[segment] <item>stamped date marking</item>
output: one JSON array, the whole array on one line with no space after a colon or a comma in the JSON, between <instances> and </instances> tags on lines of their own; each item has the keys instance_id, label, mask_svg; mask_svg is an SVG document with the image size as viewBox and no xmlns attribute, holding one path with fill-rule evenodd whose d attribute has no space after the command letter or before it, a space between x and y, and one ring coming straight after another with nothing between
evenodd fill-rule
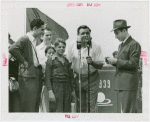
<instances>
[{"instance_id":1,"label":"stamped date marking","mask_svg":"<svg viewBox=\"0 0 150 122\"><path fill-rule=\"evenodd\" d=\"M78 118L80 116L78 115L73 115L65 114L65 118Z\"/></svg>"},{"instance_id":2,"label":"stamped date marking","mask_svg":"<svg viewBox=\"0 0 150 122\"><path fill-rule=\"evenodd\" d=\"M3 56L3 61L2 66L7 66L7 59L5 53L3 53L2 58Z\"/></svg>"},{"instance_id":3,"label":"stamped date marking","mask_svg":"<svg viewBox=\"0 0 150 122\"><path fill-rule=\"evenodd\" d=\"M144 59L144 62L146 66L147 64L147 51L141 51L141 57L145 58Z\"/></svg>"},{"instance_id":4,"label":"stamped date marking","mask_svg":"<svg viewBox=\"0 0 150 122\"><path fill-rule=\"evenodd\" d=\"M91 6L96 7L100 7L102 5L98 3L85 3L87 4L79 3L69 3L68 2L67 7L80 7L84 6L93 7Z\"/></svg>"}]
</instances>

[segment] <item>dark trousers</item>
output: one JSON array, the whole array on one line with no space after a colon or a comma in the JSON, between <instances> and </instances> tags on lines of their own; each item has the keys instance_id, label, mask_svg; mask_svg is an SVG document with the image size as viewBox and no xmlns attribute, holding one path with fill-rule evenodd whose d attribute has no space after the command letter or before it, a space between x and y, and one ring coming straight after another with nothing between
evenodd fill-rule
<instances>
[{"instance_id":1,"label":"dark trousers","mask_svg":"<svg viewBox=\"0 0 150 122\"><path fill-rule=\"evenodd\" d=\"M13 92L9 91L9 112L20 112L20 96L19 91L17 91Z\"/></svg>"},{"instance_id":2,"label":"dark trousers","mask_svg":"<svg viewBox=\"0 0 150 122\"><path fill-rule=\"evenodd\" d=\"M117 112L120 113L135 113L136 98L137 91L135 90L118 90L117 93Z\"/></svg>"},{"instance_id":3,"label":"dark trousers","mask_svg":"<svg viewBox=\"0 0 150 122\"><path fill-rule=\"evenodd\" d=\"M36 66L35 68L35 77L32 77L24 78L20 76L18 77L19 85L19 89L21 100L21 112L39 112L40 97L41 97L42 84L40 74L40 68L39 70Z\"/></svg>"},{"instance_id":4,"label":"dark trousers","mask_svg":"<svg viewBox=\"0 0 150 122\"><path fill-rule=\"evenodd\" d=\"M55 96L56 102L50 102L49 104L50 108L50 112L71 112L71 88L69 83L67 82L53 82L52 85L53 92Z\"/></svg>"},{"instance_id":5,"label":"dark trousers","mask_svg":"<svg viewBox=\"0 0 150 122\"><path fill-rule=\"evenodd\" d=\"M97 70L96 72L91 75L90 76L90 113L95 113L96 111L96 104L98 92L99 85L98 85L100 78ZM86 113L84 112L88 112L88 78L89 77L85 76L86 77L82 76L81 81L81 112ZM80 101L79 96L80 98L79 93L79 79L77 74L77 77L75 79L75 89L77 101L77 112L80 112Z\"/></svg>"}]
</instances>

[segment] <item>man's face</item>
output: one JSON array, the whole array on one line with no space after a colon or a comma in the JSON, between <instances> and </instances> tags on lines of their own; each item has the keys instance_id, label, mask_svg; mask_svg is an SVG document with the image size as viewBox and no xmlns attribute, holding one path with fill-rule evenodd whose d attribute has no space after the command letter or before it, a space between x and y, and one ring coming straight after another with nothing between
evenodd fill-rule
<instances>
[{"instance_id":1,"label":"man's face","mask_svg":"<svg viewBox=\"0 0 150 122\"><path fill-rule=\"evenodd\" d=\"M44 32L44 25L41 25L41 27L37 28L38 27L34 28L34 31L36 35L36 37L37 37L41 38L39 37L43 36Z\"/></svg>"},{"instance_id":2,"label":"man's face","mask_svg":"<svg viewBox=\"0 0 150 122\"><path fill-rule=\"evenodd\" d=\"M121 31L117 29L117 30L114 31L115 37L116 38L120 41L124 41L125 39L125 31L123 30Z\"/></svg>"},{"instance_id":3,"label":"man's face","mask_svg":"<svg viewBox=\"0 0 150 122\"><path fill-rule=\"evenodd\" d=\"M81 42L82 42L86 41L82 38L89 38L90 36L90 31L87 27L87 29L82 29L82 27L79 31L78 37L79 35L81 38Z\"/></svg>"},{"instance_id":4,"label":"man's face","mask_svg":"<svg viewBox=\"0 0 150 122\"><path fill-rule=\"evenodd\" d=\"M52 32L49 30L44 30L44 33L43 40L47 46L48 45L51 43L52 37Z\"/></svg>"},{"instance_id":5,"label":"man's face","mask_svg":"<svg viewBox=\"0 0 150 122\"><path fill-rule=\"evenodd\" d=\"M117 58L117 54L116 55L115 53L114 58Z\"/></svg>"}]
</instances>

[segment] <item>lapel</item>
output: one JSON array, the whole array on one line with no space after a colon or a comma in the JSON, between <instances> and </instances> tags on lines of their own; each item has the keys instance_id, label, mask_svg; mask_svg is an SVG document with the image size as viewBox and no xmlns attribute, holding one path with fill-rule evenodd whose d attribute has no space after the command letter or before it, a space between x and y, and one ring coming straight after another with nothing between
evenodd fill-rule
<instances>
[{"instance_id":1,"label":"lapel","mask_svg":"<svg viewBox=\"0 0 150 122\"><path fill-rule=\"evenodd\" d=\"M126 40L126 41L122 47L121 48L121 44L120 43L119 48L118 59L120 55L121 55L125 48L127 48L131 42L133 40L131 36Z\"/></svg>"},{"instance_id":2,"label":"lapel","mask_svg":"<svg viewBox=\"0 0 150 122\"><path fill-rule=\"evenodd\" d=\"M28 44L28 48L26 48L27 51L28 49L32 58L30 60L34 61L33 60L33 51L32 47L31 42L28 36L26 34L27 39L26 43L28 43L27 46Z\"/></svg>"}]
</instances>

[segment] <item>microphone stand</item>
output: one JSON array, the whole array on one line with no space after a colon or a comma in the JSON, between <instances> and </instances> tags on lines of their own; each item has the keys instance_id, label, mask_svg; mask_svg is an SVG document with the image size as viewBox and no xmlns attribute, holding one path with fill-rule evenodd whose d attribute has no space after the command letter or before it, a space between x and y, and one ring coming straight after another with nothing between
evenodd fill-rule
<instances>
[{"instance_id":1,"label":"microphone stand","mask_svg":"<svg viewBox=\"0 0 150 122\"><path fill-rule=\"evenodd\" d=\"M81 62L81 42L78 42L77 40L77 46L78 52L79 66L79 102L80 106L79 104L80 108L80 114L81 112L81 66L80 68Z\"/></svg>"},{"instance_id":2,"label":"microphone stand","mask_svg":"<svg viewBox=\"0 0 150 122\"><path fill-rule=\"evenodd\" d=\"M90 64L88 62L88 113L90 113L90 71L89 66ZM89 55L90 45L87 45L88 51L88 57Z\"/></svg>"},{"instance_id":3,"label":"microphone stand","mask_svg":"<svg viewBox=\"0 0 150 122\"><path fill-rule=\"evenodd\" d=\"M80 109L80 114L81 112L81 67L80 69L81 61L81 49L78 50L79 63L79 97Z\"/></svg>"},{"instance_id":4,"label":"microphone stand","mask_svg":"<svg viewBox=\"0 0 150 122\"><path fill-rule=\"evenodd\" d=\"M78 42L77 40L78 57L79 57L79 94L80 108L80 114L81 112L81 66L80 68L81 62L81 42ZM90 113L90 72L89 65L90 65L88 62L88 113ZM89 55L91 43L91 40L92 38L88 41L87 45L88 51L88 57Z\"/></svg>"}]
</instances>

